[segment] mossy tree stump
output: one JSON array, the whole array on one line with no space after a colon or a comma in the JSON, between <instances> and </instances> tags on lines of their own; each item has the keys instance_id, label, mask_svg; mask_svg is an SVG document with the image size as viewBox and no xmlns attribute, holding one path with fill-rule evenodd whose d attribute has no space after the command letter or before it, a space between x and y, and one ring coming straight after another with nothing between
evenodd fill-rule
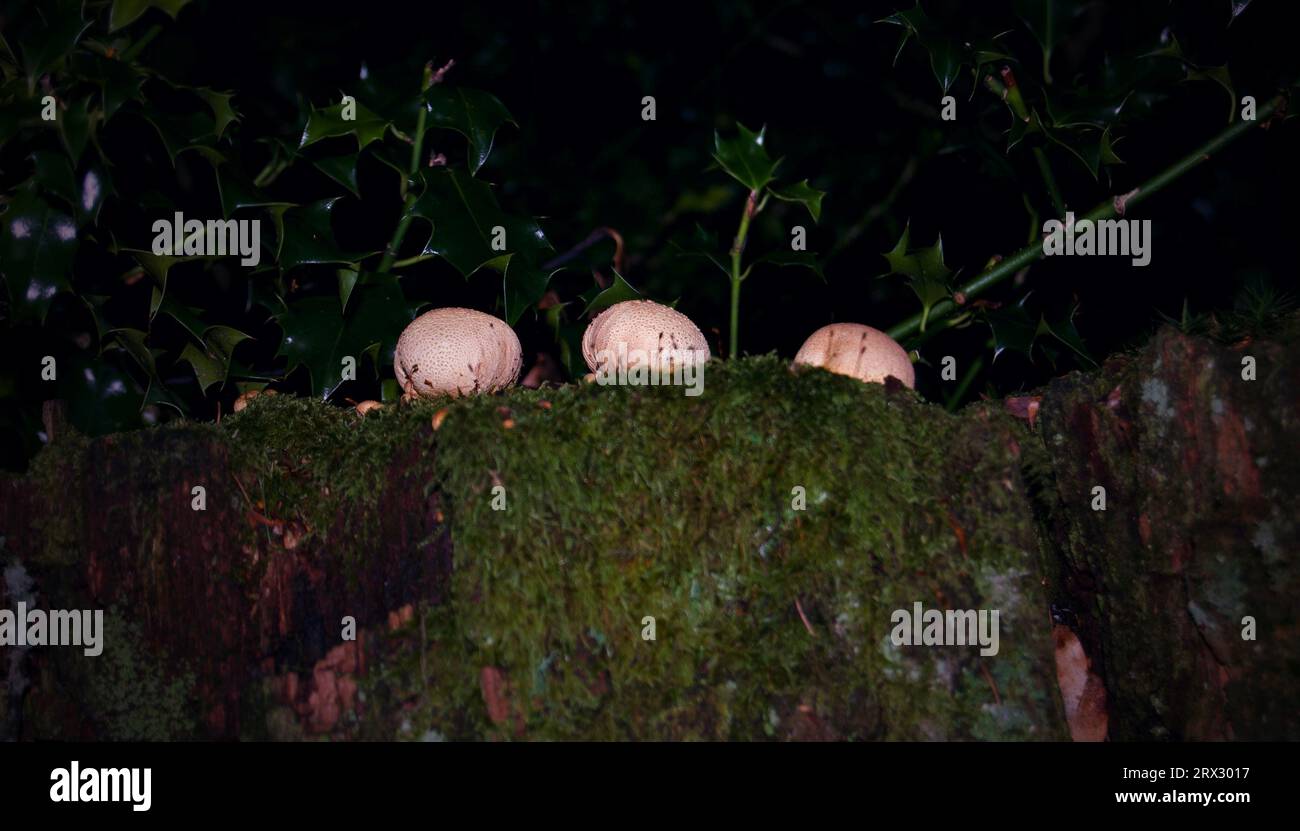
<instances>
[{"instance_id":1,"label":"mossy tree stump","mask_svg":"<svg viewBox=\"0 0 1300 831\"><path fill-rule=\"evenodd\" d=\"M1235 350L1163 330L1145 349L1010 402L985 402L952 416L901 388L869 385L764 357L708 366L703 396L686 398L678 388L608 388L586 385L388 408L365 417L315 401L265 396L219 425L184 423L92 440L60 435L23 476L0 480L6 608L22 596L40 608L106 608L112 621L103 657L44 646L13 659L2 725L20 737L680 738L1061 739L1072 734L1057 680L1061 637L1077 638L1105 702L1101 729L1113 738L1299 738L1295 612L1300 364L1295 347L1257 343ZM999 610L999 653L985 657L976 646L908 647L891 642L893 611L924 608ZM1242 380L1242 357L1255 359L1257 380ZM1245 617L1255 619L1254 641L1242 638Z\"/></svg>"}]
</instances>

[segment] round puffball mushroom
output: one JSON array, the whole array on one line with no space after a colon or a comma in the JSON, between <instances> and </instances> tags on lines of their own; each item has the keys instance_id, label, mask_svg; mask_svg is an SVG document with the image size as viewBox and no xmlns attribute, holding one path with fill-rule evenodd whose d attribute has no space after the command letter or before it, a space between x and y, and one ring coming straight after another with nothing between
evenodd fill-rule
<instances>
[{"instance_id":1,"label":"round puffball mushroom","mask_svg":"<svg viewBox=\"0 0 1300 831\"><path fill-rule=\"evenodd\" d=\"M597 315L585 330L582 343L583 356L589 368L594 372L624 371L642 364L662 372L670 372L675 365L703 364L710 359L709 346L702 332L687 316L671 308L648 300L633 300L614 304Z\"/></svg>"},{"instance_id":2,"label":"round puffball mushroom","mask_svg":"<svg viewBox=\"0 0 1300 831\"><path fill-rule=\"evenodd\" d=\"M408 397L456 396L497 391L514 384L522 368L522 349L516 334L503 320L475 310L450 307L431 310L421 315L409 324L399 337L395 351L394 370L399 384Z\"/></svg>"},{"instance_id":3,"label":"round puffball mushroom","mask_svg":"<svg viewBox=\"0 0 1300 831\"><path fill-rule=\"evenodd\" d=\"M883 383L887 376L893 376L909 388L915 388L915 373L908 353L884 332L865 325L852 323L837 323L825 326L814 332L800 348L794 360L795 364L818 366L832 372L851 376L866 382Z\"/></svg>"}]
</instances>

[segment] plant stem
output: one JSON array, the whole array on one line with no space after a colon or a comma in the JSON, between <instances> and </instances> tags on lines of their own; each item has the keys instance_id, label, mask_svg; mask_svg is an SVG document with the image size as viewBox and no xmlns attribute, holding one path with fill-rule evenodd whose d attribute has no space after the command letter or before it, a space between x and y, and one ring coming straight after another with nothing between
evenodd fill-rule
<instances>
[{"instance_id":1,"label":"plant stem","mask_svg":"<svg viewBox=\"0 0 1300 831\"><path fill-rule=\"evenodd\" d=\"M1005 66L1001 71L1003 82L990 75L986 75L985 82L986 87L1005 102L1015 117L1026 123L1030 122L1031 116L1011 68ZM1032 151L1057 217L1064 217L1065 207L1045 150L1041 147L1034 147Z\"/></svg>"},{"instance_id":2,"label":"plant stem","mask_svg":"<svg viewBox=\"0 0 1300 831\"><path fill-rule=\"evenodd\" d=\"M378 272L388 272L394 267L396 257L412 219L410 210L417 198L415 194L407 192L408 185L405 179L400 187L404 196L401 218L378 266ZM421 90L421 98L412 150L408 179L413 179L418 173L421 160L427 110L427 106L423 100L423 93L431 87L434 81L434 71L431 61L424 66Z\"/></svg>"},{"instance_id":3,"label":"plant stem","mask_svg":"<svg viewBox=\"0 0 1300 831\"><path fill-rule=\"evenodd\" d=\"M954 412L975 378L982 369L984 359L982 355L971 363L958 385L947 400L945 407L949 412Z\"/></svg>"},{"instance_id":4,"label":"plant stem","mask_svg":"<svg viewBox=\"0 0 1300 831\"><path fill-rule=\"evenodd\" d=\"M744 210L731 251L731 295L729 345L728 358L733 359L738 357L739 308L741 284L744 278L741 269L741 261L751 220L757 212L757 191L751 191L747 197Z\"/></svg>"},{"instance_id":5,"label":"plant stem","mask_svg":"<svg viewBox=\"0 0 1300 831\"><path fill-rule=\"evenodd\" d=\"M162 30L161 25L155 24L142 36L136 41L122 54L121 59L123 62L130 63Z\"/></svg>"},{"instance_id":6,"label":"plant stem","mask_svg":"<svg viewBox=\"0 0 1300 831\"><path fill-rule=\"evenodd\" d=\"M1103 202L1082 218L1093 222L1122 215L1126 209L1145 200L1205 161L1254 127L1269 120L1286 99L1285 94L1280 94L1259 108L1255 121L1238 121L1177 162L1128 193ZM982 273L957 290L969 299L982 293L1044 256L1043 243L1037 240ZM888 334L896 340L908 337L920 329L922 316L919 312L888 330ZM933 306L928 314L930 323L945 318L958 308L952 300L943 300Z\"/></svg>"}]
</instances>

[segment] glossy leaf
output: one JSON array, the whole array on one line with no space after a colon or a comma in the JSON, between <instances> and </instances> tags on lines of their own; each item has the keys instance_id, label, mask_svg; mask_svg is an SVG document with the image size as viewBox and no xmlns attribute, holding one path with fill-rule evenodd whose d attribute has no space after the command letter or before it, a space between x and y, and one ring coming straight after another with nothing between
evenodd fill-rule
<instances>
[{"instance_id":1,"label":"glossy leaf","mask_svg":"<svg viewBox=\"0 0 1300 831\"><path fill-rule=\"evenodd\" d=\"M146 343L148 333L139 329L124 328L111 330L109 334L113 337L117 345L133 358L145 373L151 378L157 376L155 356Z\"/></svg>"},{"instance_id":2,"label":"glossy leaf","mask_svg":"<svg viewBox=\"0 0 1300 831\"><path fill-rule=\"evenodd\" d=\"M150 110L142 115L154 128L169 158L174 166L177 154L189 149L209 146L216 137L216 123L213 117L206 112L194 111L187 113L163 113L157 110Z\"/></svg>"},{"instance_id":3,"label":"glossy leaf","mask_svg":"<svg viewBox=\"0 0 1300 831\"><path fill-rule=\"evenodd\" d=\"M1185 53L1178 39L1171 34L1167 44L1160 49L1142 56L1150 58L1165 58L1176 61L1183 66L1185 81L1210 81L1217 84L1224 90L1228 97L1227 118L1230 123L1237 108L1237 97L1229 69L1226 65L1202 65L1190 59Z\"/></svg>"},{"instance_id":4,"label":"glossy leaf","mask_svg":"<svg viewBox=\"0 0 1300 831\"><path fill-rule=\"evenodd\" d=\"M1042 63L1044 80L1049 84L1053 81L1050 71L1050 63L1054 50L1065 38L1068 24L1080 12L1083 4L1077 0L1017 0L1015 7L1017 12L1040 45L1043 55Z\"/></svg>"},{"instance_id":5,"label":"glossy leaf","mask_svg":"<svg viewBox=\"0 0 1300 831\"><path fill-rule=\"evenodd\" d=\"M331 179L344 187L355 196L360 196L357 180L357 165L360 153L351 153L342 155L322 158L312 161L313 165Z\"/></svg>"},{"instance_id":6,"label":"glossy leaf","mask_svg":"<svg viewBox=\"0 0 1300 831\"><path fill-rule=\"evenodd\" d=\"M312 110L299 142L300 149L327 138L349 135L355 135L360 150L373 142L381 140L391 125L389 121L366 108L360 101L355 101L355 119L346 121L343 117L343 104L339 103L325 108Z\"/></svg>"},{"instance_id":7,"label":"glossy leaf","mask_svg":"<svg viewBox=\"0 0 1300 831\"><path fill-rule=\"evenodd\" d=\"M1024 308L1023 301L1015 306L984 310L982 316L990 327L994 338L994 362L1008 349L1028 358L1032 357L1032 349L1038 333L1038 321Z\"/></svg>"},{"instance_id":8,"label":"glossy leaf","mask_svg":"<svg viewBox=\"0 0 1300 831\"><path fill-rule=\"evenodd\" d=\"M341 197L334 197L303 206L285 210L283 217L283 232L277 258L282 269L287 270L304 264L340 264L355 263L376 252L350 252L342 250L335 241L331 225L332 211Z\"/></svg>"},{"instance_id":9,"label":"glossy leaf","mask_svg":"<svg viewBox=\"0 0 1300 831\"><path fill-rule=\"evenodd\" d=\"M821 203L826 192L817 190L811 187L806 179L795 184L783 187L775 187L771 189L772 196L784 201L801 203L806 207L815 222L820 221Z\"/></svg>"},{"instance_id":10,"label":"glossy leaf","mask_svg":"<svg viewBox=\"0 0 1300 831\"><path fill-rule=\"evenodd\" d=\"M895 55L895 61L910 37L915 36L930 57L932 71L945 95L956 80L964 63L974 63L973 57L963 44L949 36L927 16L919 3L911 9L896 12L878 22L901 26L904 30Z\"/></svg>"},{"instance_id":11,"label":"glossy leaf","mask_svg":"<svg viewBox=\"0 0 1300 831\"><path fill-rule=\"evenodd\" d=\"M142 88L145 75L131 63L92 52L82 50L72 54L71 63L74 73L83 80L100 88L102 109L105 121L109 120L127 101L143 101Z\"/></svg>"},{"instance_id":12,"label":"glossy leaf","mask_svg":"<svg viewBox=\"0 0 1300 831\"><path fill-rule=\"evenodd\" d=\"M771 182L781 159L772 160L764 147L765 127L756 133L738 123L736 136L725 140L720 133L715 132L715 151L713 157L724 170L751 191L758 191Z\"/></svg>"},{"instance_id":13,"label":"glossy leaf","mask_svg":"<svg viewBox=\"0 0 1300 831\"><path fill-rule=\"evenodd\" d=\"M78 0L45 0L41 3L32 3L29 8L20 12L15 20L6 22L5 42L11 49L15 49L26 77L29 91L35 91L39 78L60 63L74 48L91 23L82 16L82 3Z\"/></svg>"},{"instance_id":14,"label":"glossy leaf","mask_svg":"<svg viewBox=\"0 0 1300 831\"><path fill-rule=\"evenodd\" d=\"M426 124L430 127L450 129L460 133L468 140L468 164L471 174L476 174L489 157L496 132L501 125L507 123L515 124L512 116L502 103L492 94L478 90L438 85L426 90L424 97L427 108Z\"/></svg>"},{"instance_id":15,"label":"glossy leaf","mask_svg":"<svg viewBox=\"0 0 1300 831\"><path fill-rule=\"evenodd\" d=\"M239 116L230 103L236 94L232 92L220 92L205 88L198 88L193 91L203 99L213 113L215 134L218 139L222 137L229 124L238 120Z\"/></svg>"},{"instance_id":16,"label":"glossy leaf","mask_svg":"<svg viewBox=\"0 0 1300 831\"><path fill-rule=\"evenodd\" d=\"M92 119L89 108L91 104L87 98L74 102L70 102L65 109L60 110L58 120L60 136L65 147L74 163L79 163L92 134Z\"/></svg>"},{"instance_id":17,"label":"glossy leaf","mask_svg":"<svg viewBox=\"0 0 1300 831\"><path fill-rule=\"evenodd\" d=\"M14 316L19 319L43 322L51 304L58 293L71 288L70 271L78 244L78 234L73 217L58 209L36 194L34 187L30 184L19 190L5 212L0 215L0 271L7 287Z\"/></svg>"},{"instance_id":18,"label":"glossy leaf","mask_svg":"<svg viewBox=\"0 0 1300 831\"><path fill-rule=\"evenodd\" d=\"M256 207L277 208L295 207L293 203L274 199L267 195L250 179L237 159L232 159L212 148L203 147L195 149L211 163L221 203L223 218L228 220L236 210ZM280 230L278 215L276 215L277 230Z\"/></svg>"},{"instance_id":19,"label":"glossy leaf","mask_svg":"<svg viewBox=\"0 0 1300 831\"><path fill-rule=\"evenodd\" d=\"M923 305L923 317L922 330L924 330L924 321L933 305L949 296L949 279L951 272L943 260L943 248L941 235L933 246L909 251L910 224L904 231L894 250L883 255L889 263L890 274L900 274L907 277L911 287Z\"/></svg>"},{"instance_id":20,"label":"glossy leaf","mask_svg":"<svg viewBox=\"0 0 1300 831\"><path fill-rule=\"evenodd\" d=\"M182 8L189 3L189 0L114 0L110 14L110 31L116 31L130 24L151 8L156 8L160 9L175 19Z\"/></svg>"},{"instance_id":21,"label":"glossy leaf","mask_svg":"<svg viewBox=\"0 0 1300 831\"><path fill-rule=\"evenodd\" d=\"M371 352L378 368L391 365L397 338L415 314L406 302L396 277L391 274L366 274L352 291L346 316L342 311L338 298L330 296L304 298L293 302L277 319L285 333L277 355L288 357L287 373L305 366L310 376L313 394L326 399L342 384L343 357L349 356L355 359L359 368L364 354Z\"/></svg>"},{"instance_id":22,"label":"glossy leaf","mask_svg":"<svg viewBox=\"0 0 1300 831\"><path fill-rule=\"evenodd\" d=\"M1054 366L1057 362L1058 352L1051 344L1063 346L1075 355L1084 365L1095 366L1095 362L1088 353L1073 322L1078 306L1072 307L1061 319L1050 320L1043 314L1031 312L1028 308L1028 299L1032 295L1028 294L1014 306L990 309L981 312L981 316L990 327L994 338L994 361L1007 350L1019 353L1032 360L1036 349L1049 359Z\"/></svg>"},{"instance_id":23,"label":"glossy leaf","mask_svg":"<svg viewBox=\"0 0 1300 831\"><path fill-rule=\"evenodd\" d=\"M586 316L593 316L600 311L618 303L642 298L642 294L627 282L620 273L614 270L614 283L603 289L597 288L594 294L588 298L584 294L584 299L588 301L583 313Z\"/></svg>"},{"instance_id":24,"label":"glossy leaf","mask_svg":"<svg viewBox=\"0 0 1300 831\"><path fill-rule=\"evenodd\" d=\"M555 251L534 218L509 216L499 207L491 186L459 170L422 170L419 177L424 189L410 209L411 214L432 223L432 230L422 252L441 256L466 277L488 265L502 272L506 321L513 325L526 307L540 299L555 269L546 269L543 265Z\"/></svg>"},{"instance_id":25,"label":"glossy leaf","mask_svg":"<svg viewBox=\"0 0 1300 831\"><path fill-rule=\"evenodd\" d=\"M190 363L197 377L201 389L205 394L213 384L224 384L227 380L234 348L238 343L250 337L246 334L228 326L213 326L206 330L203 336L203 348L199 349L193 344L187 344L180 356L180 360Z\"/></svg>"}]
</instances>

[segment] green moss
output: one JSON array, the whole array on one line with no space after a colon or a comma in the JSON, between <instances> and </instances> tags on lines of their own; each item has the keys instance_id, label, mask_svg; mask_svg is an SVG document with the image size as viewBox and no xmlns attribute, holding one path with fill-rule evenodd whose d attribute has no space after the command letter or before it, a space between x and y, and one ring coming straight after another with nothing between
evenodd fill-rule
<instances>
[{"instance_id":1,"label":"green moss","mask_svg":"<svg viewBox=\"0 0 1300 831\"><path fill-rule=\"evenodd\" d=\"M88 657L78 652L70 653L62 659L78 663L72 672L81 677L85 700L85 715L98 724L100 738L121 741L162 741L199 736L197 715L193 708L195 678L188 672L163 669L171 664L145 647L140 626L125 618L120 609L109 609L104 614L103 651L99 656Z\"/></svg>"},{"instance_id":2,"label":"green moss","mask_svg":"<svg viewBox=\"0 0 1300 831\"><path fill-rule=\"evenodd\" d=\"M529 736L715 738L778 735L801 706L849 736L902 738L1052 735L1052 693L1036 681L1051 653L1041 620L1047 607L1036 587L1037 551L1031 520L1017 482L989 488L1016 470L1008 451L982 446L969 451L970 469L953 470L954 444L995 440L1002 433L986 423L973 432L937 407L821 371L793 374L774 357L709 365L704 396L684 397L680 388L570 387L455 403L438 436L437 463L455 537L454 620L472 666L501 666L527 710ZM985 665L1003 692L998 706L973 650L900 649L889 642L891 612L919 600L931 607L1002 609L1003 652ZM949 524L953 511L980 525L964 558ZM642 618L655 617L657 640L642 640ZM808 509L792 510L792 488L805 488ZM507 511L493 510L493 486L504 486ZM505 429L501 406L509 407L513 428Z\"/></svg>"},{"instance_id":3,"label":"green moss","mask_svg":"<svg viewBox=\"0 0 1300 831\"><path fill-rule=\"evenodd\" d=\"M69 429L58 441L44 448L33 460L25 480L37 507L46 506L46 510L37 510L33 515L32 535L41 540L41 546L32 548L36 565L67 566L76 562L81 542L84 538L84 517L82 500L69 497L69 483L85 482L86 456L89 440L75 431Z\"/></svg>"},{"instance_id":4,"label":"green moss","mask_svg":"<svg viewBox=\"0 0 1300 831\"><path fill-rule=\"evenodd\" d=\"M386 407L363 418L354 411L291 395L255 398L248 407L222 424L230 444L230 453L249 497L268 518L301 522L302 541L326 542L331 529L346 529L351 538L376 537L385 507L381 502L392 463L405 450L426 446L432 451L430 415L415 408ZM345 549L346 565L366 556L363 547Z\"/></svg>"}]
</instances>

